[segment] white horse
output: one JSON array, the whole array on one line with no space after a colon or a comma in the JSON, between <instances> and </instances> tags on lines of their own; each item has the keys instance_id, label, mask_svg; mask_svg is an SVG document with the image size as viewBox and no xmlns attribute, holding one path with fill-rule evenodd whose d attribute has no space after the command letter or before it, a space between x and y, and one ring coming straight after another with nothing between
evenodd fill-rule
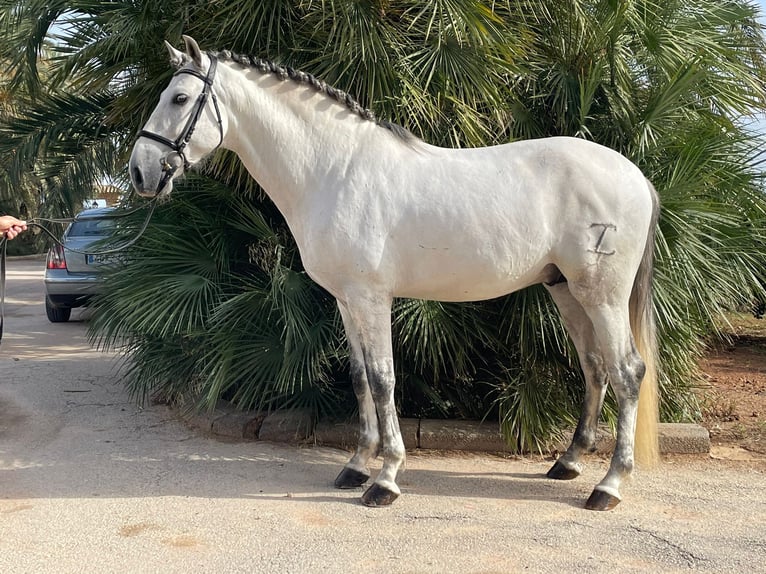
<instances>
[{"instance_id":1,"label":"white horse","mask_svg":"<svg viewBox=\"0 0 766 574\"><path fill-rule=\"evenodd\" d=\"M353 387L359 403L360 430L357 450L334 482L338 488L360 487L371 477L367 462L382 452L383 468L361 499L368 506L388 505L401 493L395 478L405 456L395 405L391 329L392 299L402 297L449 301L478 301L497 297L543 282L555 301L579 355L587 385L582 414L570 447L548 472L550 478L569 479L581 474L581 454L592 450L607 383L613 386L619 405L616 445L609 470L587 501L586 508L607 510L621 501L619 485L633 469L639 387L649 399L645 434L649 463L657 458L657 419L653 308L651 290L654 232L658 215L657 193L635 165L615 151L584 140L562 137L519 142L479 149L445 149L429 145L398 126L378 120L352 98L307 74L263 60L224 52L204 54L194 40L185 36L186 54L167 44L176 72L134 146L129 167L134 186L144 197L170 194L174 178L220 146L235 152L283 214L297 243L306 272L337 299L350 347Z\"/></svg>"}]
</instances>

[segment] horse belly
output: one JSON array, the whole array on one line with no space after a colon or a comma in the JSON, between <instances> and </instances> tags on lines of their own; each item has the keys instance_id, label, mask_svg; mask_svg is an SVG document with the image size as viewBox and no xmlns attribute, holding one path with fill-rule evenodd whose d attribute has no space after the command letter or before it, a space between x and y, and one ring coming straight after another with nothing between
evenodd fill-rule
<instances>
[{"instance_id":1,"label":"horse belly","mask_svg":"<svg viewBox=\"0 0 766 574\"><path fill-rule=\"evenodd\" d=\"M522 217L511 206L519 204L502 188L491 194L465 189L459 196L445 197L432 192L425 185L417 190L417 197L387 198L384 188L356 212L339 203L323 204L310 221L296 236L306 270L313 279L338 298L351 290L362 289L397 297L457 302L492 299L545 280L550 258L552 238L546 226L538 224L542 217L540 205L528 206ZM388 187L399 192L405 185Z\"/></svg>"},{"instance_id":2,"label":"horse belly","mask_svg":"<svg viewBox=\"0 0 766 574\"><path fill-rule=\"evenodd\" d=\"M541 281L548 263L543 253L531 248L522 255L517 249L512 253L506 250L489 249L484 251L476 249L467 249L463 246L449 247L440 247L418 244L416 248L408 250L408 256L399 258L396 266L394 296L401 297L457 302L462 301L474 301L490 299L510 293Z\"/></svg>"},{"instance_id":3,"label":"horse belly","mask_svg":"<svg viewBox=\"0 0 766 574\"><path fill-rule=\"evenodd\" d=\"M382 293L395 297L425 299L454 302L492 299L548 279L546 272L550 269L547 244L541 237L523 241L511 234L482 235L484 242L470 235L457 233L441 236L420 233L410 234L399 231L391 235L349 239L329 231L300 247L305 269L312 278L337 298L343 298L345 293L360 290Z\"/></svg>"}]
</instances>

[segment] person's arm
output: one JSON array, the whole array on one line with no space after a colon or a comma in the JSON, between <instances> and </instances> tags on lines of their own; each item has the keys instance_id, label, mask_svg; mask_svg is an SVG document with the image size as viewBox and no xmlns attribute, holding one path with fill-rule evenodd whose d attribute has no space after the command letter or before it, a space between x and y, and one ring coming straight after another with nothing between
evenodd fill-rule
<instances>
[{"instance_id":1,"label":"person's arm","mask_svg":"<svg viewBox=\"0 0 766 574\"><path fill-rule=\"evenodd\" d=\"M27 225L25 221L20 220L12 216L7 215L3 216L0 216L0 234L4 234L9 239L15 238L18 234L27 229Z\"/></svg>"}]
</instances>

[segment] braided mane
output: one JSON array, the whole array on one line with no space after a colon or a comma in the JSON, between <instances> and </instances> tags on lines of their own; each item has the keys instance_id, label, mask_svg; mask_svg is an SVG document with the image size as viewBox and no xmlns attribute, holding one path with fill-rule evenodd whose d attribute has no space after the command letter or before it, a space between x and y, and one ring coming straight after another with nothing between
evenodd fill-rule
<instances>
[{"instance_id":1,"label":"braided mane","mask_svg":"<svg viewBox=\"0 0 766 574\"><path fill-rule=\"evenodd\" d=\"M365 120L371 121L388 130L405 142L411 143L418 138L405 128L389 121L377 118L373 111L363 107L359 103L352 95L331 86L311 74L286 66L282 66L272 61L258 57L243 55L224 50L219 52L210 52L209 54L223 61L229 61L257 69L261 72L275 75L282 80L290 80L300 84L304 84L312 87L317 91L346 106L349 110Z\"/></svg>"}]
</instances>

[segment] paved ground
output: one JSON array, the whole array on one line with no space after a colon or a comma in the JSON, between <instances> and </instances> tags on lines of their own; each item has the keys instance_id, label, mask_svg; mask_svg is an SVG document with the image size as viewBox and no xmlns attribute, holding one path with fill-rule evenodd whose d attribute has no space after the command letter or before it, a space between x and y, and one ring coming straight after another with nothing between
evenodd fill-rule
<instances>
[{"instance_id":1,"label":"paved ground","mask_svg":"<svg viewBox=\"0 0 766 574\"><path fill-rule=\"evenodd\" d=\"M259 442L225 442L202 436L182 423L165 407L140 408L124 394L114 357L89 349L80 312L69 323L53 325L46 321L42 302L41 261L12 261L9 266L5 332L0 358L0 573L129 572L133 573L336 572L436 573L553 572L766 572L766 469L763 462L718 461L705 457L667 459L659 470L641 473L624 489L625 501L609 514L582 510L584 500L606 469L605 461L594 457L580 480L560 483L543 478L550 462L466 454L412 453L400 481L404 494L390 509L368 509L357 503L360 492L336 491L331 484L348 454L329 448L303 448Z\"/></svg>"}]
</instances>

